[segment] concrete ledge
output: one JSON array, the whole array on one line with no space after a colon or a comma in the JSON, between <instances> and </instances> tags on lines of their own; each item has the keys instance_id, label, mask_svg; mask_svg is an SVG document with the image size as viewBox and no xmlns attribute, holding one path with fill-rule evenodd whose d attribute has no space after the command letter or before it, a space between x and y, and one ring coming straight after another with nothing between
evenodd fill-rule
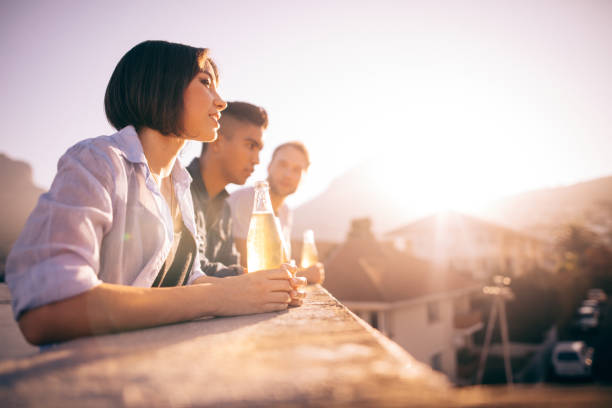
<instances>
[{"instance_id":1,"label":"concrete ledge","mask_svg":"<svg viewBox=\"0 0 612 408\"><path fill-rule=\"evenodd\" d=\"M33 355L38 353L38 347L35 347L26 342L19 330L18 326L14 319L10 302L10 293L6 284L0 282L0 361L9 358L28 356Z\"/></svg>"},{"instance_id":2,"label":"concrete ledge","mask_svg":"<svg viewBox=\"0 0 612 408\"><path fill-rule=\"evenodd\" d=\"M125 333L81 339L57 345L34 355L0 361L0 400L3 406L61 406L116 407L195 406L199 407L272 406L348 407L451 406L612 406L612 391L594 388L566 390L529 388L525 389L485 388L454 389L442 375L413 359L398 346L361 321L319 286L308 287L308 298L303 306L286 312L203 320Z\"/></svg>"}]
</instances>

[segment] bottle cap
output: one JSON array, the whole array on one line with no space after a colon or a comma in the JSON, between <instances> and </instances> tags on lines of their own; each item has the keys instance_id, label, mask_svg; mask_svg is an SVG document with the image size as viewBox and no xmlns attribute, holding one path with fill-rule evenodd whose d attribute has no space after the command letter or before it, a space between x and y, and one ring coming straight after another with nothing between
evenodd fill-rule
<instances>
[{"instance_id":1,"label":"bottle cap","mask_svg":"<svg viewBox=\"0 0 612 408\"><path fill-rule=\"evenodd\" d=\"M313 230L309 229L308 229L304 231L303 236L303 242L314 242L314 234Z\"/></svg>"},{"instance_id":2,"label":"bottle cap","mask_svg":"<svg viewBox=\"0 0 612 408\"><path fill-rule=\"evenodd\" d=\"M259 180L261 181L256 181L254 185L255 188L258 189L264 188L268 189L269 187L268 182L265 180Z\"/></svg>"}]
</instances>

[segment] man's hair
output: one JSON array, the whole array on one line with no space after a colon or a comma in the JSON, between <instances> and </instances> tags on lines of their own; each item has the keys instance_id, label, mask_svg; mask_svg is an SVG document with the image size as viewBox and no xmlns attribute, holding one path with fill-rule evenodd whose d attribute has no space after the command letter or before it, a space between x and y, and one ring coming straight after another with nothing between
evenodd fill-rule
<instances>
[{"instance_id":1,"label":"man's hair","mask_svg":"<svg viewBox=\"0 0 612 408\"><path fill-rule=\"evenodd\" d=\"M273 162L276 155L280 150L287 147L291 147L296 149L302 153L306 159L306 171L310 165L309 153L307 149L303 143L299 141L291 141L282 144L276 147L273 152L272 157L270 162Z\"/></svg>"},{"instance_id":2,"label":"man's hair","mask_svg":"<svg viewBox=\"0 0 612 408\"><path fill-rule=\"evenodd\" d=\"M247 102L234 101L232 102L227 102L227 108L221 112L220 127L218 131L219 135L223 135L225 137L232 137L228 133L224 133L224 123L230 118L245 123L251 124L260 127L265 130L268 125L268 116L266 110L263 108ZM207 149L208 143L202 143L202 155Z\"/></svg>"},{"instance_id":3,"label":"man's hair","mask_svg":"<svg viewBox=\"0 0 612 408\"><path fill-rule=\"evenodd\" d=\"M197 48L181 44L162 41L145 41L135 46L124 55L116 66L107 86L104 103L107 118L111 125L118 130L128 125L132 125L138 130L143 127L154 129L165 135L172 134L179 136L183 132L182 114L184 109L183 102L183 95L190 82L203 68L206 61L210 63L218 82L218 70L213 61L207 56L208 50L204 48Z\"/></svg>"}]
</instances>

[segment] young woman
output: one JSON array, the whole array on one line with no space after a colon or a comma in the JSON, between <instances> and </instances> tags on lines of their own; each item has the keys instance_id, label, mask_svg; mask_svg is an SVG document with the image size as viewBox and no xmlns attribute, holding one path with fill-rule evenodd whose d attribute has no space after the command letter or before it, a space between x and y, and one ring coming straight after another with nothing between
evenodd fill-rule
<instances>
[{"instance_id":1,"label":"young woman","mask_svg":"<svg viewBox=\"0 0 612 408\"><path fill-rule=\"evenodd\" d=\"M141 328L209 316L223 316L283 310L290 304L297 305L301 302L297 288L303 281L293 278L291 267L286 265L277 270L261 271L223 279L206 276L201 270L196 239L193 206L189 186L191 179L176 157L188 139L204 142L215 140L221 112L226 105L217 92L218 72L206 49L159 41L147 41L136 46L123 57L114 70L106 91L105 108L109 122L119 131L115 134L85 140L70 148L58 162L58 172L48 193L42 195L7 260L6 279L12 295L14 315L26 339L34 344L44 344L94 334Z\"/></svg>"}]
</instances>

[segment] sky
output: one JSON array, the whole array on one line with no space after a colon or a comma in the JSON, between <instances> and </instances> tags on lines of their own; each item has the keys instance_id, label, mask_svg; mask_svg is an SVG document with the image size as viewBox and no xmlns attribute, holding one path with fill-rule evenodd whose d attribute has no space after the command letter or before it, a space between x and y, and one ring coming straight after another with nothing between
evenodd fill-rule
<instances>
[{"instance_id":1,"label":"sky","mask_svg":"<svg viewBox=\"0 0 612 408\"><path fill-rule=\"evenodd\" d=\"M612 174L612 46L612 2L606 1L183 1L0 1L0 108L4 130L0 144L0 152L32 164L35 184L48 189L54 176L57 160L66 149L81 139L114 133L104 116L103 97L109 77L122 55L142 40L160 39L209 48L220 69L220 94L227 100L244 100L264 107L271 118L259 167L247 183L266 177L265 168L274 146L289 140L302 140L310 150L312 165L299 191L289 202L297 206L325 190L333 179L364 163L379 163L372 179L393 190L419 196L422 208L467 209L521 191L564 185ZM186 163L200 151L195 142L188 145L180 158Z\"/></svg>"}]
</instances>

